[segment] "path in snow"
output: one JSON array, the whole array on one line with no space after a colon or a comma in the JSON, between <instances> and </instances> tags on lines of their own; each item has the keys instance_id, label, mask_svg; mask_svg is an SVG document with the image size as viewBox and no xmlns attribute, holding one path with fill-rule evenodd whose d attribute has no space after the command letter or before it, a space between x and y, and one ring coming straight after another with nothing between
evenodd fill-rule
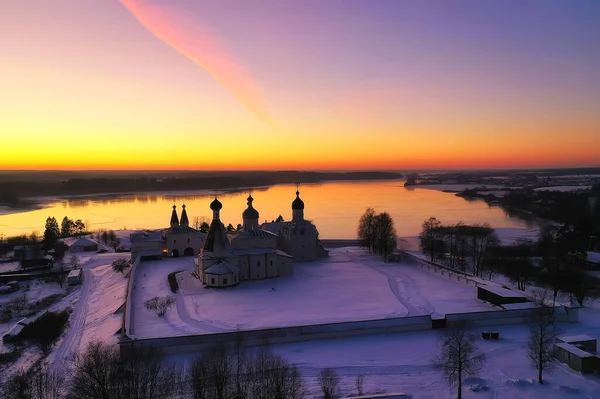
<instances>
[{"instance_id":1,"label":"path in snow","mask_svg":"<svg viewBox=\"0 0 600 399\"><path fill-rule=\"evenodd\" d=\"M390 289L396 298L408 311L407 316L429 315L435 313L435 308L422 294L415 281L410 277L398 270L398 266L385 266L385 267L373 265L371 262L366 262L366 266L383 275L388 281ZM399 283L401 283L404 288L400 290ZM394 267L393 271L388 269Z\"/></svg>"},{"instance_id":2,"label":"path in snow","mask_svg":"<svg viewBox=\"0 0 600 399\"><path fill-rule=\"evenodd\" d=\"M180 292L176 295L176 308L180 319L188 325L192 327L197 328L202 330L206 333L214 333L227 332L232 330L230 329L224 329L216 327L214 324L210 323L210 320L200 321L190 316L185 300L185 296L200 296L197 294L184 294Z\"/></svg>"},{"instance_id":3,"label":"path in snow","mask_svg":"<svg viewBox=\"0 0 600 399\"><path fill-rule=\"evenodd\" d=\"M82 292L77 304L69 320L69 326L65 337L58 348L55 349L53 355L53 367L57 368L66 369L66 360L71 357L74 352L77 348L83 334L85 322L88 310L88 299L95 286L94 278L92 270L88 269L83 269L83 275Z\"/></svg>"}]
</instances>

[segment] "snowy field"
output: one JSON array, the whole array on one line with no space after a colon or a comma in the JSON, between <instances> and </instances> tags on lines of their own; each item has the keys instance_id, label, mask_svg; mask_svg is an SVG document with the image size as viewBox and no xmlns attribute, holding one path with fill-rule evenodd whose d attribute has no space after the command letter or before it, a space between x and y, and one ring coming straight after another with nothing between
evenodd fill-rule
<instances>
[{"instance_id":1,"label":"snowy field","mask_svg":"<svg viewBox=\"0 0 600 399\"><path fill-rule=\"evenodd\" d=\"M272 350L297 365L306 382L311 398L319 398L317 377L320 370L327 367L334 368L341 377L342 397L354 394L354 378L362 373L366 376L364 386L366 392L405 392L414 399L456 398L456 388L449 388L439 370L432 367L431 360L437 353L437 343L444 332L432 331L413 332L275 345ZM525 352L529 333L525 325L486 327L486 330L500 331L500 340L488 341L477 338L476 343L488 359L481 373L476 377L466 378L462 394L465 399L491 399L495 398L510 399L536 399L540 398L555 399L571 398L578 399L600 398L600 377L595 374L583 375L557 362L555 369L544 373L546 384L541 386L536 382L537 372L529 363ZM599 309L584 309L582 317L592 320L591 325L585 322L559 326L566 333L583 333L600 338L598 322ZM478 336L482 329L470 331Z\"/></svg>"},{"instance_id":2,"label":"snowy field","mask_svg":"<svg viewBox=\"0 0 600 399\"><path fill-rule=\"evenodd\" d=\"M329 258L313 262L294 264L294 276L258 281L245 281L233 289L205 289L200 282L191 275L193 263L191 258L172 259L142 263L136 273L133 300L133 333L136 338L146 338L234 331L238 329L254 329L423 315L488 310L496 308L477 300L475 287L456 282L421 269L414 265L398 263L387 263L359 248L332 248ZM177 305L161 318L144 308L144 302L155 295L174 295ZM167 282L168 273L177 272L180 291L176 294L172 294Z\"/></svg>"}]
</instances>

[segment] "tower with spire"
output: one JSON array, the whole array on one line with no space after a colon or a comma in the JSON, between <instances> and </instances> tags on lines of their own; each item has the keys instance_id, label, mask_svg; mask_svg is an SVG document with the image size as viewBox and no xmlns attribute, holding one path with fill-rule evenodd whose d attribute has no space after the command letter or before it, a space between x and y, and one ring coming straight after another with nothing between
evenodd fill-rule
<instances>
[{"instance_id":1,"label":"tower with spire","mask_svg":"<svg viewBox=\"0 0 600 399\"><path fill-rule=\"evenodd\" d=\"M194 256L199 253L204 241L206 235L200 231L190 227L185 204L182 204L181 218L177 217L177 205L173 203L170 222L170 227L162 232L163 240L165 242L168 255L173 257L184 256Z\"/></svg>"}]
</instances>

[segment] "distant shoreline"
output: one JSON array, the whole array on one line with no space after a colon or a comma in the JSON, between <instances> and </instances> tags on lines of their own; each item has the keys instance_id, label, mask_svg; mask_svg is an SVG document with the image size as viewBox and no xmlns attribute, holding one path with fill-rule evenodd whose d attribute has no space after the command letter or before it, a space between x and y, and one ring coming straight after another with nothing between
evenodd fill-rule
<instances>
[{"instance_id":1,"label":"distant shoreline","mask_svg":"<svg viewBox=\"0 0 600 399\"><path fill-rule=\"evenodd\" d=\"M250 188L256 190L267 189L279 185L290 185L295 183L285 181L262 185L241 185L236 187L218 188L191 188L187 189L177 188L170 189L166 188L158 189L154 190L150 189L104 192L69 193L53 195L31 195L26 197L22 197L22 202L28 205L10 206L6 204L0 204L0 215L5 215L28 212L46 208L49 204L59 202L75 199L97 199L105 197L110 198L121 196L144 195L161 195L184 196L188 194L199 195L210 195L217 194L222 195L241 192ZM328 174L328 179L299 182L299 184L306 185L322 184L330 182L341 182L352 183L370 181L402 181L404 175L395 173L391 177L389 173L377 172L370 172L364 177L354 176L353 172L347 173L340 173L338 179Z\"/></svg>"}]
</instances>

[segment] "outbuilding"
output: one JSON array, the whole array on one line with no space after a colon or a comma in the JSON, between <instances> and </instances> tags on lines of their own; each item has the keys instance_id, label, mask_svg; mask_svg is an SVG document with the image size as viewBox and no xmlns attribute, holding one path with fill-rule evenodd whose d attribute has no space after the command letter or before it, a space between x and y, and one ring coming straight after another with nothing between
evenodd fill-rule
<instances>
[{"instance_id":1,"label":"outbuilding","mask_svg":"<svg viewBox=\"0 0 600 399\"><path fill-rule=\"evenodd\" d=\"M560 342L554 344L554 357L563 363L565 363L572 369L585 373L589 373L596 370L597 362L598 358L593 354L568 343Z\"/></svg>"},{"instance_id":2,"label":"outbuilding","mask_svg":"<svg viewBox=\"0 0 600 399\"><path fill-rule=\"evenodd\" d=\"M76 285L80 284L82 279L82 269L75 269L70 271L67 277L67 283L69 286Z\"/></svg>"},{"instance_id":3,"label":"outbuilding","mask_svg":"<svg viewBox=\"0 0 600 399\"><path fill-rule=\"evenodd\" d=\"M525 294L507 289L499 286L487 285L483 286L477 286L478 293L477 298L498 306L500 306L504 304L528 302L529 300Z\"/></svg>"},{"instance_id":4,"label":"outbuilding","mask_svg":"<svg viewBox=\"0 0 600 399\"><path fill-rule=\"evenodd\" d=\"M69 252L79 252L98 251L98 243L88 238L83 237L78 239L69 245Z\"/></svg>"}]
</instances>

